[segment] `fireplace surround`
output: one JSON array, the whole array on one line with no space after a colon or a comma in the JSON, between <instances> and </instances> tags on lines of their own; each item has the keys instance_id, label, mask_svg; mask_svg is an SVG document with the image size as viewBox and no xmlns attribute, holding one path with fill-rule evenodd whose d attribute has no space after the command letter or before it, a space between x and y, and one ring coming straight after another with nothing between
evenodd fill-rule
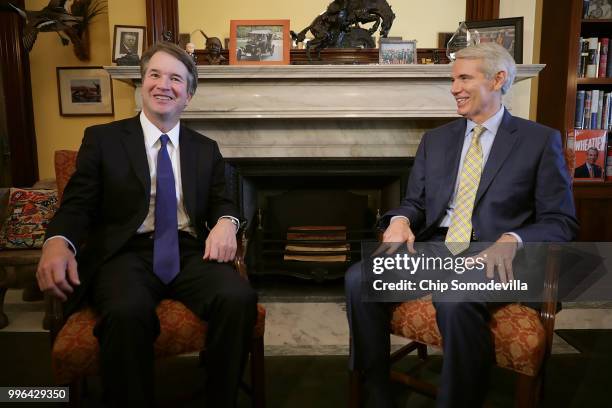
<instances>
[{"instance_id":1,"label":"fireplace surround","mask_svg":"<svg viewBox=\"0 0 612 408\"><path fill-rule=\"evenodd\" d=\"M425 131L457 118L455 102L449 91L450 65L375 65L198 66L198 90L181 117L189 126L217 141L226 160L229 186L240 206L241 216L249 221L249 248L247 260L251 274L284 274L318 280L341 277L348 263L359 259L358 242L362 239L375 239L373 227L377 214L399 204L420 138ZM296 223L312 224L311 213L325 212L327 202L336 201L347 208L351 202L366 204L361 224L320 218L323 224L351 223L347 237L350 248L347 261L330 264L311 262L283 262L281 258L286 231L281 231L273 225L288 225L282 215L276 221L269 212L270 202L283 202L285 193L288 203L301 191L308 209ZM134 85L136 110L141 108L139 67L105 67L113 78ZM545 65L518 65L516 82L535 77ZM504 104L512 111L512 91L505 98ZM299 212L289 211L291 218L300 218Z\"/></svg>"}]
</instances>

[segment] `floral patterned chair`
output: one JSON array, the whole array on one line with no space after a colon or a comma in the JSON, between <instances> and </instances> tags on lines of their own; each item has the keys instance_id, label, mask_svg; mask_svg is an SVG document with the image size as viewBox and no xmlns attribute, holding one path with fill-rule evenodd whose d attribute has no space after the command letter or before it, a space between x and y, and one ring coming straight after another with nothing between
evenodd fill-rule
<instances>
[{"instance_id":1,"label":"floral patterned chair","mask_svg":"<svg viewBox=\"0 0 612 408\"><path fill-rule=\"evenodd\" d=\"M98 372L99 368L99 343L92 333L97 319L94 311L87 307L71 315L66 321L63 317L61 303L58 299L47 297L47 313L50 317L52 348L51 356L53 373L57 384L70 384L71 405L78 405L83 379ZM154 345L156 358L161 358L199 351L201 357L205 347L207 324L201 320L185 306L178 301L166 299L159 303L156 311L160 321L161 332ZM252 398L253 407L261 408L265 406L264 362L264 348L263 341L265 329L265 318L266 312L263 306L257 304L258 314L249 350L250 360L250 385L242 384ZM60 199L67 182L75 169L76 151L57 151L55 157L56 175ZM244 252L246 248L246 238L243 229L239 234L237 257L234 262L236 268L244 278L248 279L244 262Z\"/></svg>"},{"instance_id":2,"label":"floral patterned chair","mask_svg":"<svg viewBox=\"0 0 612 408\"><path fill-rule=\"evenodd\" d=\"M557 291L559 268L559 247L550 246L545 267L543 302L539 311L518 303L508 304L496 310L492 315L490 326L494 342L497 366L513 371L517 374L515 390L515 407L536 407L541 395L542 380L546 362L551 352L555 317L557 309ZM441 348L442 340L436 321L436 312L431 300L431 295L420 299L399 304L393 308L391 322L391 333L411 340L412 341L391 354L391 363L395 363L410 353L416 350L419 358L424 361L428 359L427 346ZM435 398L438 387L406 373L392 370L390 374L392 381L403 383L419 392ZM359 372L350 372L349 407L355 408L360 406L362 392Z\"/></svg>"}]
</instances>

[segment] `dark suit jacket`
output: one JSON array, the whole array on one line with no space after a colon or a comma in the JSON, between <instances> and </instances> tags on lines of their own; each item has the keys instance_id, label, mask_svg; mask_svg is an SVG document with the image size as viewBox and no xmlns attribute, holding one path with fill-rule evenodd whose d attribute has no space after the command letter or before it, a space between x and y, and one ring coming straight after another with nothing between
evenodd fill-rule
<instances>
[{"instance_id":1,"label":"dark suit jacket","mask_svg":"<svg viewBox=\"0 0 612 408\"><path fill-rule=\"evenodd\" d=\"M591 177L589 173L588 168L586 163L584 163L584 164L576 168L575 167L574 176L576 178L589 178ZM593 169L594 177L598 178L602 176L602 169L601 167L597 165L593 165Z\"/></svg>"},{"instance_id":2,"label":"dark suit jacket","mask_svg":"<svg viewBox=\"0 0 612 408\"><path fill-rule=\"evenodd\" d=\"M513 117L506 110L485 165L476 197L472 221L474 233L478 240L488 242L496 241L504 232L516 232L524 242L549 242L568 241L574 238L578 228L569 179L561 149L561 138L559 132L528 120ZM439 225L446 212L459 171L459 164L466 126L466 119L459 119L426 133L420 143L409 179L406 194L399 208L390 211L383 217L383 223L388 223L393 215L403 215L409 219L414 233L419 241L427 240Z\"/></svg>"},{"instance_id":3,"label":"dark suit jacket","mask_svg":"<svg viewBox=\"0 0 612 408\"><path fill-rule=\"evenodd\" d=\"M61 205L47 228L47 236L64 235L76 246L79 275L82 285L66 306L68 310L80 301L99 265L114 255L136 232L148 213L151 183L143 133L138 116L132 118L87 128L78 154L76 170L66 187ZM179 140L181 173L184 205L192 226L202 244L207 236L206 222L212 227L221 215L239 216L225 189L224 163L216 143L181 124Z\"/></svg>"}]
</instances>

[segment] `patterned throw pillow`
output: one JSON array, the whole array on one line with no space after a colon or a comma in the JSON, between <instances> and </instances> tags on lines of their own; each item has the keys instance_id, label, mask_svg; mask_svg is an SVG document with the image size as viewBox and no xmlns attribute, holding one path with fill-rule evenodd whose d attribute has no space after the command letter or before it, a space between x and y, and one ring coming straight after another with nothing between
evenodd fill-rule
<instances>
[{"instance_id":1,"label":"patterned throw pillow","mask_svg":"<svg viewBox=\"0 0 612 408\"><path fill-rule=\"evenodd\" d=\"M9 194L9 199L7 209L7 216L0 232L0 248L9 249L24 249L41 248L44 241L44 236L46 227L58 207L57 191L53 190L43 190L11 188Z\"/></svg>"}]
</instances>

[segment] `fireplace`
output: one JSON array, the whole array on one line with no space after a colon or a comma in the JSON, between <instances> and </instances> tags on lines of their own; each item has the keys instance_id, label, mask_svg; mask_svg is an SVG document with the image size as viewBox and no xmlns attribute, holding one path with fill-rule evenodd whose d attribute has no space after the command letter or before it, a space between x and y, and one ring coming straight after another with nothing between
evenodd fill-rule
<instances>
[{"instance_id":1,"label":"fireplace","mask_svg":"<svg viewBox=\"0 0 612 408\"><path fill-rule=\"evenodd\" d=\"M272 159L228 159L229 178L231 189L240 208L241 216L248 222L247 233L249 240L246 260L250 275L285 275L318 281L342 277L348 265L360 259L361 240L376 240L376 221L381 214L397 205L402 197L413 159L405 158L336 158L325 159L305 158L297 159L276 158Z\"/></svg>"}]
</instances>

